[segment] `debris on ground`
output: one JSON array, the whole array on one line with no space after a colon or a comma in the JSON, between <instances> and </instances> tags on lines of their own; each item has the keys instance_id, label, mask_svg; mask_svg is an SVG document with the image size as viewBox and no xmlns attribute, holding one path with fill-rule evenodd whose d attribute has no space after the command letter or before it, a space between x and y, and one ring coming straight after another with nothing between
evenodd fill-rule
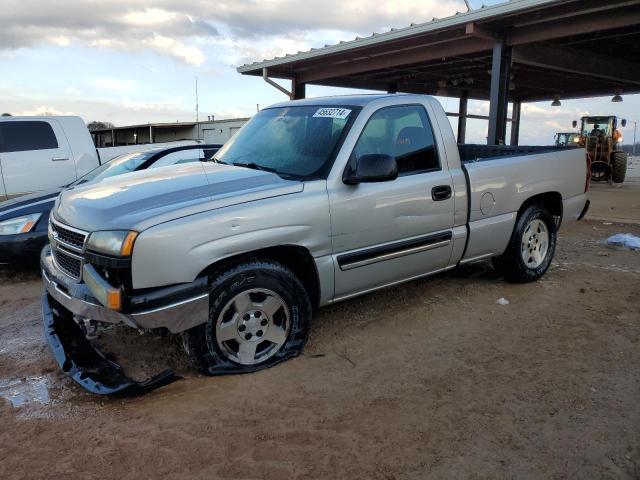
<instances>
[{"instance_id":1,"label":"debris on ground","mask_svg":"<svg viewBox=\"0 0 640 480\"><path fill-rule=\"evenodd\" d=\"M502 305L508 305L510 303L506 298L502 297L496 301L497 304Z\"/></svg>"},{"instance_id":2,"label":"debris on ground","mask_svg":"<svg viewBox=\"0 0 640 480\"><path fill-rule=\"evenodd\" d=\"M610 237L606 240L607 245L614 247L632 250L640 250L640 237L627 233L623 234L617 234Z\"/></svg>"}]
</instances>

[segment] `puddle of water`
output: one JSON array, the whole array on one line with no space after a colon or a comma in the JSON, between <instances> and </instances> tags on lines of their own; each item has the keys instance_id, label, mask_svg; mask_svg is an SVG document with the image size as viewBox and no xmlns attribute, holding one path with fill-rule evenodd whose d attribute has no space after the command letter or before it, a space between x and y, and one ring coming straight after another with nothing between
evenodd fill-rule
<instances>
[{"instance_id":1,"label":"puddle of water","mask_svg":"<svg viewBox=\"0 0 640 480\"><path fill-rule=\"evenodd\" d=\"M24 405L36 403L44 405L50 403L49 386L49 382L47 378L43 376L32 376L21 379L0 379L0 397L6 399L11 403L13 407L19 407Z\"/></svg>"}]
</instances>

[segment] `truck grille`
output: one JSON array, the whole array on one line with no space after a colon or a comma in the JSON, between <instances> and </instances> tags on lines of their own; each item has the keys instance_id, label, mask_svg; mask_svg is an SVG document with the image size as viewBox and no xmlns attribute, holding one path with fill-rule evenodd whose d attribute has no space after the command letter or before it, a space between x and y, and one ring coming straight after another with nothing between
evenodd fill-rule
<instances>
[{"instance_id":1,"label":"truck grille","mask_svg":"<svg viewBox=\"0 0 640 480\"><path fill-rule=\"evenodd\" d=\"M82 261L61 250L57 249L54 252L56 263L61 270L66 274L74 279L79 281L81 278Z\"/></svg>"},{"instance_id":2,"label":"truck grille","mask_svg":"<svg viewBox=\"0 0 640 480\"><path fill-rule=\"evenodd\" d=\"M52 222L51 225L53 232L57 233L57 238L60 242L76 248L82 250L87 236L86 234L77 232L63 227L61 225Z\"/></svg>"},{"instance_id":3,"label":"truck grille","mask_svg":"<svg viewBox=\"0 0 640 480\"><path fill-rule=\"evenodd\" d=\"M78 282L82 280L82 270L84 262L84 251L85 243L88 237L88 233L60 224L51 218L49 237L54 260L59 269L66 275Z\"/></svg>"}]
</instances>

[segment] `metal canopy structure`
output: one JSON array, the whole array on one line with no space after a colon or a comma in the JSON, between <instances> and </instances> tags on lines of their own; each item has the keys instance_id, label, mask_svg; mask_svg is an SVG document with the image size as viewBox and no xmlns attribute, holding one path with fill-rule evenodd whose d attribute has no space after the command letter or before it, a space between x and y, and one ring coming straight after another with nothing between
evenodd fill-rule
<instances>
[{"instance_id":1,"label":"metal canopy structure","mask_svg":"<svg viewBox=\"0 0 640 480\"><path fill-rule=\"evenodd\" d=\"M464 142L468 99L490 100L488 144L506 144L506 120L512 120L511 143L518 144L520 108L522 102L599 96L640 92L640 0L515 0L500 4L384 33L239 67L238 71L243 74L292 80L291 98L304 98L307 84L460 97L458 142ZM513 102L512 119L507 119L508 102Z\"/></svg>"}]
</instances>

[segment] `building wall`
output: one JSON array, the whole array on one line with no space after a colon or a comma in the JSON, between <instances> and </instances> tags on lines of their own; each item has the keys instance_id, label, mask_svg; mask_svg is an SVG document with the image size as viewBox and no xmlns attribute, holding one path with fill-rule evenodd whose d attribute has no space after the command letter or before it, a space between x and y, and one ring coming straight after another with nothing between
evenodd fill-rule
<instances>
[{"instance_id":1,"label":"building wall","mask_svg":"<svg viewBox=\"0 0 640 480\"><path fill-rule=\"evenodd\" d=\"M247 119L235 119L231 120L224 120L209 122L200 122L201 136L205 143L224 143L228 140L246 123Z\"/></svg>"},{"instance_id":2,"label":"building wall","mask_svg":"<svg viewBox=\"0 0 640 480\"><path fill-rule=\"evenodd\" d=\"M153 133L153 143L162 143L185 140L202 140L206 143L226 143L249 119L228 119L230 120L204 121L195 126L176 125L157 127L151 126ZM136 144L149 144L149 126L135 127L120 127L115 130L116 146L120 146ZM114 145L111 135L111 130L94 132L92 136L97 147L109 147Z\"/></svg>"},{"instance_id":3,"label":"building wall","mask_svg":"<svg viewBox=\"0 0 640 480\"><path fill-rule=\"evenodd\" d=\"M195 127L182 127L168 128L164 127L162 128L153 128L153 137L154 143L160 143L184 140L196 140L197 138L196 133L197 131Z\"/></svg>"}]
</instances>

